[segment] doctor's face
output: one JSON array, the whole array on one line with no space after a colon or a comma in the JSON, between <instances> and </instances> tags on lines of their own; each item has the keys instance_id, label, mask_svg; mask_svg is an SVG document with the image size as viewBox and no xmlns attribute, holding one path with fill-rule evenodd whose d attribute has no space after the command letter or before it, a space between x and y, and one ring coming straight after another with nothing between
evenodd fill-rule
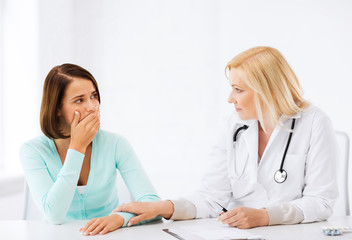
<instances>
[{"instance_id":1,"label":"doctor's face","mask_svg":"<svg viewBox=\"0 0 352 240\"><path fill-rule=\"evenodd\" d=\"M86 79L74 77L72 81L68 85L65 91L62 101L60 110L58 112L58 116L60 117L61 127L66 134L69 134L74 116L74 112L77 111L80 113L80 121L87 117L90 114L95 113L99 114L99 104L98 93L95 87L91 81Z\"/></svg>"},{"instance_id":2,"label":"doctor's face","mask_svg":"<svg viewBox=\"0 0 352 240\"><path fill-rule=\"evenodd\" d=\"M229 103L233 103L236 110L242 120L258 119L257 116L254 99L254 91L250 88L248 86L243 80L244 74L239 70L235 68L232 68L229 73L229 83L232 89L229 96L228 101Z\"/></svg>"}]
</instances>

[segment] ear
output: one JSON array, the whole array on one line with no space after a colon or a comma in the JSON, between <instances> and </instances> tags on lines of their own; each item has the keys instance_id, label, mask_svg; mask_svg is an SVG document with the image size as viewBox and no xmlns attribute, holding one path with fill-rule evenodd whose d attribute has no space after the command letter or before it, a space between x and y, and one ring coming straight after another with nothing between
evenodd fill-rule
<instances>
[{"instance_id":1,"label":"ear","mask_svg":"<svg viewBox=\"0 0 352 240\"><path fill-rule=\"evenodd\" d=\"M61 117L62 113L61 114L61 109L57 111L57 116L60 117Z\"/></svg>"}]
</instances>

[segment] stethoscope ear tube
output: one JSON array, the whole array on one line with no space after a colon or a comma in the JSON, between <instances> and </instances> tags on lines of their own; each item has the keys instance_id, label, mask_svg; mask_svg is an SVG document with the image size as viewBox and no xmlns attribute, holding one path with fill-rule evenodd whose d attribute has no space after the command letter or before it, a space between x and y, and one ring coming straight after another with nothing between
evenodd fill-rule
<instances>
[{"instance_id":1,"label":"stethoscope ear tube","mask_svg":"<svg viewBox=\"0 0 352 240\"><path fill-rule=\"evenodd\" d=\"M238 133L242 130L244 130L248 129L249 126L247 125L243 125L243 126L237 129L234 135L233 140L235 142L236 142Z\"/></svg>"}]
</instances>

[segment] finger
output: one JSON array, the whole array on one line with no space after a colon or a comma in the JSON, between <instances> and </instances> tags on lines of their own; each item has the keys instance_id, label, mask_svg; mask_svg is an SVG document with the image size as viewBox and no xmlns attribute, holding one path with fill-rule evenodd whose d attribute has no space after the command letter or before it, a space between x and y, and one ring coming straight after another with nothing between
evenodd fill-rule
<instances>
[{"instance_id":1,"label":"finger","mask_svg":"<svg viewBox=\"0 0 352 240\"><path fill-rule=\"evenodd\" d=\"M221 213L219 217L218 218L219 221L223 221L227 219L228 217L232 216L232 210L231 212L229 211L230 212L225 212Z\"/></svg>"},{"instance_id":2,"label":"finger","mask_svg":"<svg viewBox=\"0 0 352 240\"><path fill-rule=\"evenodd\" d=\"M98 121L99 123L99 118L95 115L94 114L90 114L90 115L86 117L86 118L81 121L83 125L87 127L89 129L93 127Z\"/></svg>"},{"instance_id":3,"label":"finger","mask_svg":"<svg viewBox=\"0 0 352 240\"><path fill-rule=\"evenodd\" d=\"M239 229L247 229L251 228L249 224L247 223L238 223L238 225L236 227Z\"/></svg>"},{"instance_id":4,"label":"finger","mask_svg":"<svg viewBox=\"0 0 352 240\"><path fill-rule=\"evenodd\" d=\"M133 203L127 203L129 204L125 204L117 206L113 211L114 212L130 212L134 213L135 212L131 211L133 209L133 205L136 205Z\"/></svg>"},{"instance_id":5,"label":"finger","mask_svg":"<svg viewBox=\"0 0 352 240\"><path fill-rule=\"evenodd\" d=\"M102 222L100 221L96 220L98 221L96 221L92 224L88 228L85 232L89 234Z\"/></svg>"},{"instance_id":6,"label":"finger","mask_svg":"<svg viewBox=\"0 0 352 240\"><path fill-rule=\"evenodd\" d=\"M227 225L231 227L237 227L238 229L241 224L242 223L238 220L233 222L232 222Z\"/></svg>"},{"instance_id":7,"label":"finger","mask_svg":"<svg viewBox=\"0 0 352 240\"><path fill-rule=\"evenodd\" d=\"M120 205L116 207L112 212L123 212L125 209L125 205Z\"/></svg>"},{"instance_id":8,"label":"finger","mask_svg":"<svg viewBox=\"0 0 352 240\"><path fill-rule=\"evenodd\" d=\"M94 223L95 221L94 217L92 220L91 220L87 223L86 223L84 227L79 230L82 232L86 232L86 231L90 225Z\"/></svg>"},{"instance_id":9,"label":"finger","mask_svg":"<svg viewBox=\"0 0 352 240\"><path fill-rule=\"evenodd\" d=\"M78 124L80 119L80 115L79 111L74 111L74 117L72 121L71 126L75 127L76 125L77 127L77 123Z\"/></svg>"},{"instance_id":10,"label":"finger","mask_svg":"<svg viewBox=\"0 0 352 240\"><path fill-rule=\"evenodd\" d=\"M233 222L239 220L237 219L241 219L240 218L239 214L235 213L237 214L230 216L222 221L223 223L228 224L232 223Z\"/></svg>"},{"instance_id":11,"label":"finger","mask_svg":"<svg viewBox=\"0 0 352 240\"><path fill-rule=\"evenodd\" d=\"M95 235L102 231L102 229L106 227L107 225L107 223L105 222L100 223L99 225L97 225L95 229L88 233L91 235Z\"/></svg>"},{"instance_id":12,"label":"finger","mask_svg":"<svg viewBox=\"0 0 352 240\"><path fill-rule=\"evenodd\" d=\"M100 125L100 121L99 118L95 118L93 119L91 120L93 121L88 122L86 126L87 126L88 129L95 129Z\"/></svg>"},{"instance_id":13,"label":"finger","mask_svg":"<svg viewBox=\"0 0 352 240\"><path fill-rule=\"evenodd\" d=\"M219 221L224 222L222 223L227 223L226 221L234 216L236 216L238 214L238 210L237 209L233 209L233 210L227 212L218 217Z\"/></svg>"},{"instance_id":14,"label":"finger","mask_svg":"<svg viewBox=\"0 0 352 240\"><path fill-rule=\"evenodd\" d=\"M117 206L113 211L112 209L112 213L119 212L121 212L122 211L120 206Z\"/></svg>"},{"instance_id":15,"label":"finger","mask_svg":"<svg viewBox=\"0 0 352 240\"><path fill-rule=\"evenodd\" d=\"M225 224L228 224L230 226L238 226L240 222L244 222L242 221L244 220L237 215L234 216L229 218L222 222Z\"/></svg>"},{"instance_id":16,"label":"finger","mask_svg":"<svg viewBox=\"0 0 352 240\"><path fill-rule=\"evenodd\" d=\"M103 235L111 231L109 230L108 226L105 226L104 228L99 234Z\"/></svg>"},{"instance_id":17,"label":"finger","mask_svg":"<svg viewBox=\"0 0 352 240\"><path fill-rule=\"evenodd\" d=\"M145 214L141 214L143 215L139 215L134 217L130 219L127 225L128 227L136 224L144 220L145 220L149 219L147 215Z\"/></svg>"},{"instance_id":18,"label":"finger","mask_svg":"<svg viewBox=\"0 0 352 240\"><path fill-rule=\"evenodd\" d=\"M94 113L90 112L92 113L88 113L88 115L87 115L82 119L81 120L79 123L84 126L86 125L94 119L95 117Z\"/></svg>"},{"instance_id":19,"label":"finger","mask_svg":"<svg viewBox=\"0 0 352 240\"><path fill-rule=\"evenodd\" d=\"M98 131L100 127L100 120L99 120L94 124L93 129L96 131Z\"/></svg>"},{"instance_id":20,"label":"finger","mask_svg":"<svg viewBox=\"0 0 352 240\"><path fill-rule=\"evenodd\" d=\"M94 111L90 112L82 119L81 120L79 123L84 126L85 126L91 122L97 119L100 119L100 115L99 111Z\"/></svg>"}]
</instances>

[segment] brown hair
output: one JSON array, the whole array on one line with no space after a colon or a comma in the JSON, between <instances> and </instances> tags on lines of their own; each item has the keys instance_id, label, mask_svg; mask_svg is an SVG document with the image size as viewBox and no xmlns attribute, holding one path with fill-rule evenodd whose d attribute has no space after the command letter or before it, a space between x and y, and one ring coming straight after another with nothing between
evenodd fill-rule
<instances>
[{"instance_id":1,"label":"brown hair","mask_svg":"<svg viewBox=\"0 0 352 240\"><path fill-rule=\"evenodd\" d=\"M58 112L61 107L63 98L67 87L74 77L81 78L88 80L92 82L96 90L98 95L98 100L100 104L100 95L97 83L95 79L90 72L83 68L77 65L71 64L66 63L59 66L54 67L48 74L45 80L43 90L43 94L40 112L40 123L42 132L48 137L52 139L66 138L70 137L63 134L60 128L60 120L58 116Z\"/></svg>"}]
</instances>

